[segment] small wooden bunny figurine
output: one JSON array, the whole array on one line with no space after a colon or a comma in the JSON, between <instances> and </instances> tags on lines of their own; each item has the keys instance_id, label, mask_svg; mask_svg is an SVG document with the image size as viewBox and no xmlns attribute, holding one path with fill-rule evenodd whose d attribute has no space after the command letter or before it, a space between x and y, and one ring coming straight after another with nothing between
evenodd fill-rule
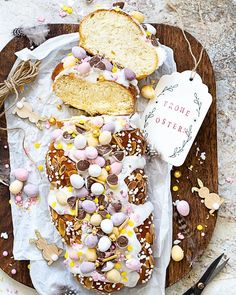
<instances>
[{"instance_id":1,"label":"small wooden bunny figurine","mask_svg":"<svg viewBox=\"0 0 236 295\"><path fill-rule=\"evenodd\" d=\"M46 240L43 238L39 232L40 231L35 230L35 234L37 238L38 239L30 239L30 243L34 243L38 249L42 251L42 255L45 260L47 261L49 266L54 262L57 261L60 255L63 251L63 250L59 248L54 244L48 244Z\"/></svg>"},{"instance_id":2,"label":"small wooden bunny figurine","mask_svg":"<svg viewBox=\"0 0 236 295\"><path fill-rule=\"evenodd\" d=\"M11 113L16 114L21 118L24 119L28 118L30 122L36 124L36 125L40 130L42 127L39 121L46 121L46 118L42 117L38 114L34 112L33 111L31 104L25 101L26 100L24 96L16 105L16 107L13 111L13 112Z\"/></svg>"},{"instance_id":3,"label":"small wooden bunny figurine","mask_svg":"<svg viewBox=\"0 0 236 295\"><path fill-rule=\"evenodd\" d=\"M211 210L208 212L212 215L215 211L219 209L220 205L224 202L224 199L219 196L218 194L214 193L210 193L209 189L203 185L203 182L199 179L197 179L198 183L198 184L200 188L194 187L192 188L192 192L197 192L200 198L204 199L204 203L207 208Z\"/></svg>"}]
</instances>

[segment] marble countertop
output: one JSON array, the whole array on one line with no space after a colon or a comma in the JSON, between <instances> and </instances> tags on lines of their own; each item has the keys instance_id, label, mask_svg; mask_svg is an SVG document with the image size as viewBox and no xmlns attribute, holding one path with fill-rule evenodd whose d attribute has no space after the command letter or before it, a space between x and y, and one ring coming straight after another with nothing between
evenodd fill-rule
<instances>
[{"instance_id":1,"label":"marble countertop","mask_svg":"<svg viewBox=\"0 0 236 295\"><path fill-rule=\"evenodd\" d=\"M225 200L219 212L217 223L211 242L200 260L186 277L166 290L166 295L180 295L196 281L212 260L224 251L230 259L229 264L205 290L202 294L211 295L235 295L236 279L236 240L236 181L236 158L233 153L236 149L235 131L236 127L235 58L235 22L236 0L209 0L205 1L187 0L171 1L180 9L185 29L205 45L214 67L217 84L218 147L219 173L219 193ZM59 0L0 0L0 48L1 50L12 37L11 33L14 28L24 25L36 25L40 22L57 23L72 23L78 21L78 15L74 14L62 18L59 14L60 8L59 3L66 4L73 2L77 5L79 13L88 11L91 4L87 5L85 0L75 1ZM179 19L175 12L169 11L164 0L125 0L128 9L141 11L145 14L147 22L152 22L179 25ZM35 291L15 282L0 270L0 295L12 294L27 295L36 294ZM198 2L201 5L205 28L202 28L198 12ZM93 3L116 2L116 1L93 0ZM205 38L204 30L208 37Z\"/></svg>"}]
</instances>

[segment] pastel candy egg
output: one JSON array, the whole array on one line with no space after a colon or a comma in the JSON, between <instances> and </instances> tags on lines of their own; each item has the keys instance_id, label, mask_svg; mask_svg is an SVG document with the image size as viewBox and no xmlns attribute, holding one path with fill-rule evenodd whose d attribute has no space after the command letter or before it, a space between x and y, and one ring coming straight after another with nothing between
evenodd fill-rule
<instances>
[{"instance_id":1,"label":"pastel candy egg","mask_svg":"<svg viewBox=\"0 0 236 295\"><path fill-rule=\"evenodd\" d=\"M67 201L68 197L67 197L66 193L62 192L58 192L56 195L56 198L59 204L63 206L66 206L67 205Z\"/></svg>"},{"instance_id":2,"label":"pastel candy egg","mask_svg":"<svg viewBox=\"0 0 236 295\"><path fill-rule=\"evenodd\" d=\"M23 182L27 180L29 175L28 171L26 169L22 168L18 168L14 170L14 174L15 178Z\"/></svg>"},{"instance_id":3,"label":"pastel candy egg","mask_svg":"<svg viewBox=\"0 0 236 295\"><path fill-rule=\"evenodd\" d=\"M92 118L91 121L92 124L98 127L101 127L102 126L104 122L103 117L94 117L96 118Z\"/></svg>"},{"instance_id":4,"label":"pastel candy egg","mask_svg":"<svg viewBox=\"0 0 236 295\"><path fill-rule=\"evenodd\" d=\"M75 57L71 55L72 56L67 56L63 61L63 67L64 69L69 68L75 66L76 62L76 58Z\"/></svg>"},{"instance_id":5,"label":"pastel candy egg","mask_svg":"<svg viewBox=\"0 0 236 295\"><path fill-rule=\"evenodd\" d=\"M76 67L78 71L82 74L86 74L90 71L91 67L89 63L90 62L84 62L80 64Z\"/></svg>"},{"instance_id":6,"label":"pastel candy egg","mask_svg":"<svg viewBox=\"0 0 236 295\"><path fill-rule=\"evenodd\" d=\"M126 267L134 271L139 271L141 267L141 263L140 263L139 259L133 258L129 259L126 261Z\"/></svg>"},{"instance_id":7,"label":"pastel candy egg","mask_svg":"<svg viewBox=\"0 0 236 295\"><path fill-rule=\"evenodd\" d=\"M104 191L104 186L102 184L98 183L94 183L93 185L92 183L91 190L92 194L95 195L101 195Z\"/></svg>"},{"instance_id":8,"label":"pastel candy egg","mask_svg":"<svg viewBox=\"0 0 236 295\"><path fill-rule=\"evenodd\" d=\"M172 248L171 253L172 259L177 262L182 260L184 257L184 252L180 246L178 245L174 245Z\"/></svg>"},{"instance_id":9,"label":"pastel candy egg","mask_svg":"<svg viewBox=\"0 0 236 295\"><path fill-rule=\"evenodd\" d=\"M85 238L84 243L87 247L92 248L96 247L98 243L98 237L95 235L91 234L89 235Z\"/></svg>"},{"instance_id":10,"label":"pastel candy egg","mask_svg":"<svg viewBox=\"0 0 236 295\"><path fill-rule=\"evenodd\" d=\"M79 252L73 249L70 249L68 252L70 259L74 260L78 260L79 258L78 253Z\"/></svg>"},{"instance_id":11,"label":"pastel candy egg","mask_svg":"<svg viewBox=\"0 0 236 295\"><path fill-rule=\"evenodd\" d=\"M113 269L111 270L106 273L106 277L108 281L116 284L121 282L121 277L120 272L115 269Z\"/></svg>"},{"instance_id":12,"label":"pastel candy egg","mask_svg":"<svg viewBox=\"0 0 236 295\"><path fill-rule=\"evenodd\" d=\"M29 197L34 197L38 196L39 192L38 186L28 183L30 184L25 185L23 190L25 194Z\"/></svg>"},{"instance_id":13,"label":"pastel candy egg","mask_svg":"<svg viewBox=\"0 0 236 295\"><path fill-rule=\"evenodd\" d=\"M114 214L113 214L111 218L112 222L113 222L114 226L118 226L120 225L124 222L127 217L123 212L119 212Z\"/></svg>"},{"instance_id":14,"label":"pastel candy egg","mask_svg":"<svg viewBox=\"0 0 236 295\"><path fill-rule=\"evenodd\" d=\"M108 122L110 123L106 123L102 128L103 131L108 131L112 133L115 131L115 124L112 122Z\"/></svg>"},{"instance_id":15,"label":"pastel candy egg","mask_svg":"<svg viewBox=\"0 0 236 295\"><path fill-rule=\"evenodd\" d=\"M14 181L10 184L9 189L12 194L16 195L21 192L21 191L23 187L23 182L19 180L16 180Z\"/></svg>"},{"instance_id":16,"label":"pastel candy egg","mask_svg":"<svg viewBox=\"0 0 236 295\"><path fill-rule=\"evenodd\" d=\"M86 157L89 159L94 159L98 156L98 152L96 148L91 146L87 147L86 146L85 153Z\"/></svg>"},{"instance_id":17,"label":"pastel candy egg","mask_svg":"<svg viewBox=\"0 0 236 295\"><path fill-rule=\"evenodd\" d=\"M85 160L86 158L85 151L83 150L77 150L73 152L74 157L78 160Z\"/></svg>"},{"instance_id":18,"label":"pastel candy egg","mask_svg":"<svg viewBox=\"0 0 236 295\"><path fill-rule=\"evenodd\" d=\"M146 31L151 33L152 35L156 35L156 31L155 27L147 23L146 25L145 23Z\"/></svg>"},{"instance_id":19,"label":"pastel candy egg","mask_svg":"<svg viewBox=\"0 0 236 295\"><path fill-rule=\"evenodd\" d=\"M91 135L88 135L87 138L87 142L88 146L94 147L98 146L98 143L99 145L98 139Z\"/></svg>"},{"instance_id":20,"label":"pastel candy egg","mask_svg":"<svg viewBox=\"0 0 236 295\"><path fill-rule=\"evenodd\" d=\"M106 219L102 220L102 221L100 226L103 232L107 234L110 234L112 232L113 228L113 223L111 219Z\"/></svg>"},{"instance_id":21,"label":"pastel candy egg","mask_svg":"<svg viewBox=\"0 0 236 295\"><path fill-rule=\"evenodd\" d=\"M176 205L176 208L180 215L185 216L189 215L190 209L189 203L187 201L183 200L179 201L178 201Z\"/></svg>"},{"instance_id":22,"label":"pastel candy egg","mask_svg":"<svg viewBox=\"0 0 236 295\"><path fill-rule=\"evenodd\" d=\"M125 78L130 81L134 80L136 77L135 73L130 69L126 68L124 70Z\"/></svg>"},{"instance_id":23,"label":"pastel candy egg","mask_svg":"<svg viewBox=\"0 0 236 295\"><path fill-rule=\"evenodd\" d=\"M88 196L89 192L88 191L85 187L81 187L83 188L77 189L75 191L75 196L79 198L82 198Z\"/></svg>"},{"instance_id":24,"label":"pastel candy egg","mask_svg":"<svg viewBox=\"0 0 236 295\"><path fill-rule=\"evenodd\" d=\"M136 20L140 23L143 23L145 18L143 14L141 12L137 11L132 11L130 15Z\"/></svg>"},{"instance_id":25,"label":"pastel candy egg","mask_svg":"<svg viewBox=\"0 0 236 295\"><path fill-rule=\"evenodd\" d=\"M96 164L100 166L101 167L103 167L104 166L106 162L104 158L100 156L99 156L91 162L94 164Z\"/></svg>"},{"instance_id":26,"label":"pastel candy egg","mask_svg":"<svg viewBox=\"0 0 236 295\"><path fill-rule=\"evenodd\" d=\"M94 213L96 210L96 204L92 201L90 200L86 200L82 202L82 208L88 213Z\"/></svg>"},{"instance_id":27,"label":"pastel candy egg","mask_svg":"<svg viewBox=\"0 0 236 295\"><path fill-rule=\"evenodd\" d=\"M84 261L86 262L82 262L80 266L80 271L84 274L90 273L94 271L96 268L95 264L92 262L88 262Z\"/></svg>"},{"instance_id":28,"label":"pastel candy egg","mask_svg":"<svg viewBox=\"0 0 236 295\"><path fill-rule=\"evenodd\" d=\"M106 252L111 246L111 241L108 236L102 236L99 241L98 244L98 250L102 252Z\"/></svg>"},{"instance_id":29,"label":"pastel candy egg","mask_svg":"<svg viewBox=\"0 0 236 295\"><path fill-rule=\"evenodd\" d=\"M110 143L112 138L111 133L110 131L103 131L99 136L99 141L101 145L106 145Z\"/></svg>"},{"instance_id":30,"label":"pastel candy egg","mask_svg":"<svg viewBox=\"0 0 236 295\"><path fill-rule=\"evenodd\" d=\"M71 185L75 188L78 189L82 188L84 184L84 180L80 175L76 174L72 174L70 177L70 181Z\"/></svg>"},{"instance_id":31,"label":"pastel candy egg","mask_svg":"<svg viewBox=\"0 0 236 295\"><path fill-rule=\"evenodd\" d=\"M74 57L81 59L84 59L86 56L86 52L83 48L78 46L74 46L72 49L72 53Z\"/></svg>"},{"instance_id":32,"label":"pastel candy egg","mask_svg":"<svg viewBox=\"0 0 236 295\"><path fill-rule=\"evenodd\" d=\"M101 271L103 272L107 272L114 268L114 264L115 265L113 262L110 261L106 262L106 263L103 267Z\"/></svg>"},{"instance_id":33,"label":"pastel candy egg","mask_svg":"<svg viewBox=\"0 0 236 295\"><path fill-rule=\"evenodd\" d=\"M99 226L100 225L102 220L102 216L100 214L96 213L95 213L91 216L90 223L95 226Z\"/></svg>"},{"instance_id":34,"label":"pastel candy egg","mask_svg":"<svg viewBox=\"0 0 236 295\"><path fill-rule=\"evenodd\" d=\"M111 71L112 71L113 66L111 62L110 61L106 59L102 59L102 61L105 66L106 70Z\"/></svg>"},{"instance_id":35,"label":"pastel candy egg","mask_svg":"<svg viewBox=\"0 0 236 295\"><path fill-rule=\"evenodd\" d=\"M55 140L61 136L63 132L61 129L57 129L53 130L53 131L51 135L51 139L54 140Z\"/></svg>"},{"instance_id":36,"label":"pastel candy egg","mask_svg":"<svg viewBox=\"0 0 236 295\"><path fill-rule=\"evenodd\" d=\"M97 258L96 249L88 249L85 254L87 260L91 262L97 261L96 260Z\"/></svg>"},{"instance_id":37,"label":"pastel candy egg","mask_svg":"<svg viewBox=\"0 0 236 295\"><path fill-rule=\"evenodd\" d=\"M141 91L141 95L145 98L150 99L154 99L156 95L154 88L150 85L146 85L142 87Z\"/></svg>"},{"instance_id":38,"label":"pastel candy egg","mask_svg":"<svg viewBox=\"0 0 236 295\"><path fill-rule=\"evenodd\" d=\"M89 166L88 172L90 176L94 177L98 177L101 173L102 170L100 166L96 164L93 164Z\"/></svg>"},{"instance_id":39,"label":"pastel candy egg","mask_svg":"<svg viewBox=\"0 0 236 295\"><path fill-rule=\"evenodd\" d=\"M74 140L74 144L77 149L81 149L80 150L85 148L86 146L87 140L85 136L81 134L80 134L76 136Z\"/></svg>"},{"instance_id":40,"label":"pastel candy egg","mask_svg":"<svg viewBox=\"0 0 236 295\"><path fill-rule=\"evenodd\" d=\"M115 174L117 175L121 172L122 168L122 163L118 162L115 162L111 164L110 167L111 168L110 172L111 174Z\"/></svg>"},{"instance_id":41,"label":"pastel candy egg","mask_svg":"<svg viewBox=\"0 0 236 295\"><path fill-rule=\"evenodd\" d=\"M105 168L102 168L101 174L97 177L98 180L103 181L105 182L108 176L108 173Z\"/></svg>"}]
</instances>

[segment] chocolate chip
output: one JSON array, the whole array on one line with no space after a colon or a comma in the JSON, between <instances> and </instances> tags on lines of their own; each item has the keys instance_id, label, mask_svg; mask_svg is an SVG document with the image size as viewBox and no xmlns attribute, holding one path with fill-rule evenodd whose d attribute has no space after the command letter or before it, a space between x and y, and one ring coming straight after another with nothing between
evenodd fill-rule
<instances>
[{"instance_id":1,"label":"chocolate chip","mask_svg":"<svg viewBox=\"0 0 236 295\"><path fill-rule=\"evenodd\" d=\"M117 185L118 183L118 176L115 174L111 174L109 175L108 175L107 179L107 183L111 185Z\"/></svg>"},{"instance_id":2,"label":"chocolate chip","mask_svg":"<svg viewBox=\"0 0 236 295\"><path fill-rule=\"evenodd\" d=\"M86 215L86 212L84 210L80 209L79 208L77 218L80 220L84 219Z\"/></svg>"},{"instance_id":3,"label":"chocolate chip","mask_svg":"<svg viewBox=\"0 0 236 295\"><path fill-rule=\"evenodd\" d=\"M101 61L99 62L95 65L93 66L101 70L105 70L106 68L105 64Z\"/></svg>"},{"instance_id":4,"label":"chocolate chip","mask_svg":"<svg viewBox=\"0 0 236 295\"><path fill-rule=\"evenodd\" d=\"M123 9L125 4L125 3L121 1L119 2L113 3L113 7L120 7L118 8Z\"/></svg>"},{"instance_id":5,"label":"chocolate chip","mask_svg":"<svg viewBox=\"0 0 236 295\"><path fill-rule=\"evenodd\" d=\"M97 212L104 218L106 218L106 217L108 213L109 212L105 210L101 210Z\"/></svg>"},{"instance_id":6,"label":"chocolate chip","mask_svg":"<svg viewBox=\"0 0 236 295\"><path fill-rule=\"evenodd\" d=\"M89 61L90 66L94 66L98 64L101 60L101 59L102 58L97 55L96 55L92 57Z\"/></svg>"},{"instance_id":7,"label":"chocolate chip","mask_svg":"<svg viewBox=\"0 0 236 295\"><path fill-rule=\"evenodd\" d=\"M120 201L116 203L113 203L112 205L113 207L116 212L118 212L122 209L122 205Z\"/></svg>"},{"instance_id":8,"label":"chocolate chip","mask_svg":"<svg viewBox=\"0 0 236 295\"><path fill-rule=\"evenodd\" d=\"M114 152L113 156L117 161L122 162L125 156L125 152L123 151L118 151Z\"/></svg>"},{"instance_id":9,"label":"chocolate chip","mask_svg":"<svg viewBox=\"0 0 236 295\"><path fill-rule=\"evenodd\" d=\"M78 161L77 165L77 169L80 171L85 171L89 168L90 164L89 161L85 160L82 160Z\"/></svg>"},{"instance_id":10,"label":"chocolate chip","mask_svg":"<svg viewBox=\"0 0 236 295\"><path fill-rule=\"evenodd\" d=\"M76 202L78 198L73 196L67 199L68 206L69 205L72 209L75 208Z\"/></svg>"},{"instance_id":11,"label":"chocolate chip","mask_svg":"<svg viewBox=\"0 0 236 295\"><path fill-rule=\"evenodd\" d=\"M71 139L74 137L66 131L63 133L63 138L66 139Z\"/></svg>"},{"instance_id":12,"label":"chocolate chip","mask_svg":"<svg viewBox=\"0 0 236 295\"><path fill-rule=\"evenodd\" d=\"M76 126L76 129L79 134L81 134L85 132L86 131L78 126Z\"/></svg>"},{"instance_id":13,"label":"chocolate chip","mask_svg":"<svg viewBox=\"0 0 236 295\"><path fill-rule=\"evenodd\" d=\"M96 147L99 155L104 156L109 155L111 153L112 149L113 148L109 145L99 145Z\"/></svg>"},{"instance_id":14,"label":"chocolate chip","mask_svg":"<svg viewBox=\"0 0 236 295\"><path fill-rule=\"evenodd\" d=\"M151 42L153 46L158 46L159 45L158 40L154 35L151 35Z\"/></svg>"},{"instance_id":15,"label":"chocolate chip","mask_svg":"<svg viewBox=\"0 0 236 295\"><path fill-rule=\"evenodd\" d=\"M105 257L105 253L100 251L97 251L97 257L100 259L104 259Z\"/></svg>"},{"instance_id":16,"label":"chocolate chip","mask_svg":"<svg viewBox=\"0 0 236 295\"><path fill-rule=\"evenodd\" d=\"M117 243L118 247L122 248L126 248L128 246L128 242L129 242L127 237L125 236L119 236L117 240Z\"/></svg>"}]
</instances>

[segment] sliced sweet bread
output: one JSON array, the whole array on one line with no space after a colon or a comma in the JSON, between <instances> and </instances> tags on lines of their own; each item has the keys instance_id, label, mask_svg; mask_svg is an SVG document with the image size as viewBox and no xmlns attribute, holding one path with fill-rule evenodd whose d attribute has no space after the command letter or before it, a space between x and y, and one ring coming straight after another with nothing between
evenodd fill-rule
<instances>
[{"instance_id":1,"label":"sliced sweet bread","mask_svg":"<svg viewBox=\"0 0 236 295\"><path fill-rule=\"evenodd\" d=\"M100 9L91 13L83 19L79 27L80 39L80 46L84 48L88 52L93 55L98 54L105 57L121 67L133 70L136 75L137 79L141 79L153 73L158 68L158 57L156 49L148 40L144 30L142 28L130 15L122 11Z\"/></svg>"}]
</instances>

